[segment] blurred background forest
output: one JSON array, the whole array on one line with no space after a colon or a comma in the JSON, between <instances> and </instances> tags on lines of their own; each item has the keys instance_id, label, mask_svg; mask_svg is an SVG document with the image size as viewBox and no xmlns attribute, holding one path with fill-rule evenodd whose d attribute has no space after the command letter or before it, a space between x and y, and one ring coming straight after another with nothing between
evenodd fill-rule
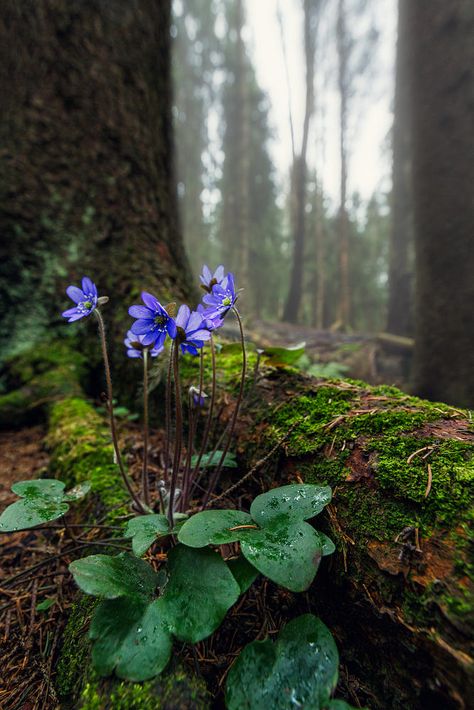
<instances>
[{"instance_id":1,"label":"blurred background forest","mask_svg":"<svg viewBox=\"0 0 474 710\"><path fill-rule=\"evenodd\" d=\"M164 300L196 299L195 283L203 262L232 270L244 292L242 303L251 337L258 345L307 343L307 369L318 375L346 375L378 383L393 383L427 398L474 407L474 238L474 6L471 0L271 0L176 0L157 4L149 0L66 3L62 0L5 0L0 10L0 83L4 87L1 118L0 231L0 360L7 360L55 332L65 337L58 300L68 282L88 272L116 299L111 328L114 346L121 349L127 305L145 288L159 292Z\"/></svg>"}]
</instances>

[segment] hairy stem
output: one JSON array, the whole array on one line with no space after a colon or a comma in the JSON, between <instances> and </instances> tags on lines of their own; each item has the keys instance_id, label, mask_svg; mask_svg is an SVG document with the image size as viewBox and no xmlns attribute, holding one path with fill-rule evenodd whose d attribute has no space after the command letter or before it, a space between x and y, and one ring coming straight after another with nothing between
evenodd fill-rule
<instances>
[{"instance_id":1,"label":"hairy stem","mask_svg":"<svg viewBox=\"0 0 474 710\"><path fill-rule=\"evenodd\" d=\"M173 526L173 512L175 495L179 473L182 443L182 426L183 422L182 415L182 406L179 375L179 347L176 340L173 345L173 371L175 386L175 404L176 422L175 443L172 474L169 495L169 504L168 517L171 529Z\"/></svg>"},{"instance_id":2,"label":"hairy stem","mask_svg":"<svg viewBox=\"0 0 474 710\"><path fill-rule=\"evenodd\" d=\"M149 427L148 404L148 348L144 348L143 353L143 435L144 447L142 473L142 490L145 502L147 506L150 506L150 497L148 475L148 461L149 439Z\"/></svg>"},{"instance_id":3,"label":"hairy stem","mask_svg":"<svg viewBox=\"0 0 474 710\"><path fill-rule=\"evenodd\" d=\"M239 327L242 353L242 367L239 391L235 408L231 420L229 430L228 437L218 464L210 479L210 482L204 497L201 510L205 509L214 490L224 463L225 458L230 446L240 407L242 401L245 381L247 360L246 355L245 344L242 321L239 313L235 306L232 309L237 319Z\"/></svg>"},{"instance_id":4,"label":"hairy stem","mask_svg":"<svg viewBox=\"0 0 474 710\"><path fill-rule=\"evenodd\" d=\"M211 333L210 343L212 368L212 377L211 396L208 414L202 441L197 461L192 474L192 481L196 480L202 458L206 450L211 426L216 396L216 366L215 347L212 335Z\"/></svg>"},{"instance_id":5,"label":"hairy stem","mask_svg":"<svg viewBox=\"0 0 474 710\"><path fill-rule=\"evenodd\" d=\"M134 491L124 466L120 451L116 429L115 419L113 411L113 395L112 382L107 347L104 322L99 309L95 309L94 312L98 320L99 330L105 371L107 391L107 405L109 416L109 421L116 462L118 466L125 486L129 494L141 513L145 513L142 503Z\"/></svg>"}]
</instances>

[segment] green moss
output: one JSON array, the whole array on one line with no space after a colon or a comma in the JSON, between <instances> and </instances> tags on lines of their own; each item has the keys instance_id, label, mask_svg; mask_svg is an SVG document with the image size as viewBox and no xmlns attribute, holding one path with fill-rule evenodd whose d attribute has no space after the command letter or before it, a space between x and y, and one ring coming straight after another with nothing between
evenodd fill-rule
<instances>
[{"instance_id":1,"label":"green moss","mask_svg":"<svg viewBox=\"0 0 474 710\"><path fill-rule=\"evenodd\" d=\"M82 692L79 707L83 710L207 710L209 706L209 697L204 682L178 667L165 672L159 677L141 684L94 679L87 682Z\"/></svg>"},{"instance_id":2,"label":"green moss","mask_svg":"<svg viewBox=\"0 0 474 710\"><path fill-rule=\"evenodd\" d=\"M75 697L80 690L78 684L82 683L81 677L90 660L90 644L85 629L89 623L92 612L97 601L89 596L78 594L77 601L73 604L63 636L63 640L60 657L57 667L57 672L55 680L55 687L59 697L64 698Z\"/></svg>"},{"instance_id":3,"label":"green moss","mask_svg":"<svg viewBox=\"0 0 474 710\"><path fill-rule=\"evenodd\" d=\"M96 493L107 510L114 508L114 516L126 513L127 494L124 489L118 467L114 462L114 454L108 430L104 422L91 405L81 398L69 398L54 404L50 412L47 444L51 451L50 467L54 474L69 485L74 485L86 480L91 481L92 491ZM117 505L124 507L117 511Z\"/></svg>"},{"instance_id":4,"label":"green moss","mask_svg":"<svg viewBox=\"0 0 474 710\"><path fill-rule=\"evenodd\" d=\"M240 381L242 366L242 355L240 343L229 343L221 345L216 343L216 378L218 386L224 388L235 387ZM191 384L199 384L200 357L187 356L182 358L180 366L183 379ZM254 346L246 342L247 368L247 379L250 384L257 359L257 354ZM212 376L212 365L210 348L205 348L203 360L204 366L204 383L209 387Z\"/></svg>"}]
</instances>

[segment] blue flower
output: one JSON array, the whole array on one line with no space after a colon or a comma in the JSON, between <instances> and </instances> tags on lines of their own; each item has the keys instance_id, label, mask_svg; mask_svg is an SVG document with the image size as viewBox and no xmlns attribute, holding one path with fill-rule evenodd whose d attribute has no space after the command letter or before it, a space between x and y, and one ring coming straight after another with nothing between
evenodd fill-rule
<instances>
[{"instance_id":1,"label":"blue flower","mask_svg":"<svg viewBox=\"0 0 474 710\"><path fill-rule=\"evenodd\" d=\"M127 356L131 358L143 358L143 351L146 346L143 345L143 335L136 335L130 330L129 330L125 339L124 338L124 343L127 349ZM163 351L164 347L162 344L160 347L155 347L149 350L149 354L151 357L155 357Z\"/></svg>"},{"instance_id":2,"label":"blue flower","mask_svg":"<svg viewBox=\"0 0 474 710\"><path fill-rule=\"evenodd\" d=\"M213 320L217 318L223 318L226 314L234 305L237 299L234 282L234 278L232 273L228 273L228 275L222 280L221 284L217 284L212 287L212 292L203 296L203 300L207 307L203 312L203 317Z\"/></svg>"},{"instance_id":3,"label":"blue flower","mask_svg":"<svg viewBox=\"0 0 474 710\"><path fill-rule=\"evenodd\" d=\"M76 306L63 312L62 316L68 319L69 323L90 315L97 306L98 296L96 285L87 277L82 278L82 289L72 285L67 288L66 292L69 298L76 303Z\"/></svg>"},{"instance_id":4,"label":"blue flower","mask_svg":"<svg viewBox=\"0 0 474 710\"><path fill-rule=\"evenodd\" d=\"M205 406L208 396L205 392L194 386L189 387L189 393L192 399L193 406L197 408L201 408Z\"/></svg>"},{"instance_id":5,"label":"blue flower","mask_svg":"<svg viewBox=\"0 0 474 710\"><path fill-rule=\"evenodd\" d=\"M209 317L207 314L208 309L206 309L202 304L198 304L197 309L198 313L202 316L203 320L204 326L207 330L212 331L222 326L224 321L218 314L214 314Z\"/></svg>"},{"instance_id":6,"label":"blue flower","mask_svg":"<svg viewBox=\"0 0 474 710\"><path fill-rule=\"evenodd\" d=\"M207 293L211 293L213 286L221 284L221 283L224 278L224 266L222 265L218 266L213 275L208 266L204 264L200 278L201 282L201 286Z\"/></svg>"},{"instance_id":7,"label":"blue flower","mask_svg":"<svg viewBox=\"0 0 474 710\"><path fill-rule=\"evenodd\" d=\"M177 333L177 339L183 353L187 352L193 355L198 355L198 349L203 347L205 341L210 339L210 332L206 327L202 315L196 311L191 312L187 305L182 305L179 309L176 319Z\"/></svg>"},{"instance_id":8,"label":"blue flower","mask_svg":"<svg viewBox=\"0 0 474 710\"><path fill-rule=\"evenodd\" d=\"M141 297L146 306L136 305L131 306L128 311L131 316L137 319L130 328L134 335L143 335L142 345L147 346L154 344L154 348L161 348L168 334L172 338L176 338L176 324L174 320L154 296L144 291Z\"/></svg>"}]
</instances>

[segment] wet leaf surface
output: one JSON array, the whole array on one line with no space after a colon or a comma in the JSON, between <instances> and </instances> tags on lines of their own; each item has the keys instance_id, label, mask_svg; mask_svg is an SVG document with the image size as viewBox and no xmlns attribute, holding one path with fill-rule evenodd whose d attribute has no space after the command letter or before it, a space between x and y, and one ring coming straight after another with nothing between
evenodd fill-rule
<instances>
[{"instance_id":1,"label":"wet leaf surface","mask_svg":"<svg viewBox=\"0 0 474 710\"><path fill-rule=\"evenodd\" d=\"M121 553L116 556L98 554L89 556L71 563L69 569L73 575L76 582L81 589L88 594L108 599L113 599L124 596L146 599L150 598L160 581L160 576L144 561L128 553Z\"/></svg>"},{"instance_id":2,"label":"wet leaf surface","mask_svg":"<svg viewBox=\"0 0 474 710\"><path fill-rule=\"evenodd\" d=\"M132 537L132 550L137 557L141 557L158 537L167 535L170 531L168 519L163 514L151 514L136 517L131 519L127 524L125 530L124 537L128 538Z\"/></svg>"}]
</instances>

